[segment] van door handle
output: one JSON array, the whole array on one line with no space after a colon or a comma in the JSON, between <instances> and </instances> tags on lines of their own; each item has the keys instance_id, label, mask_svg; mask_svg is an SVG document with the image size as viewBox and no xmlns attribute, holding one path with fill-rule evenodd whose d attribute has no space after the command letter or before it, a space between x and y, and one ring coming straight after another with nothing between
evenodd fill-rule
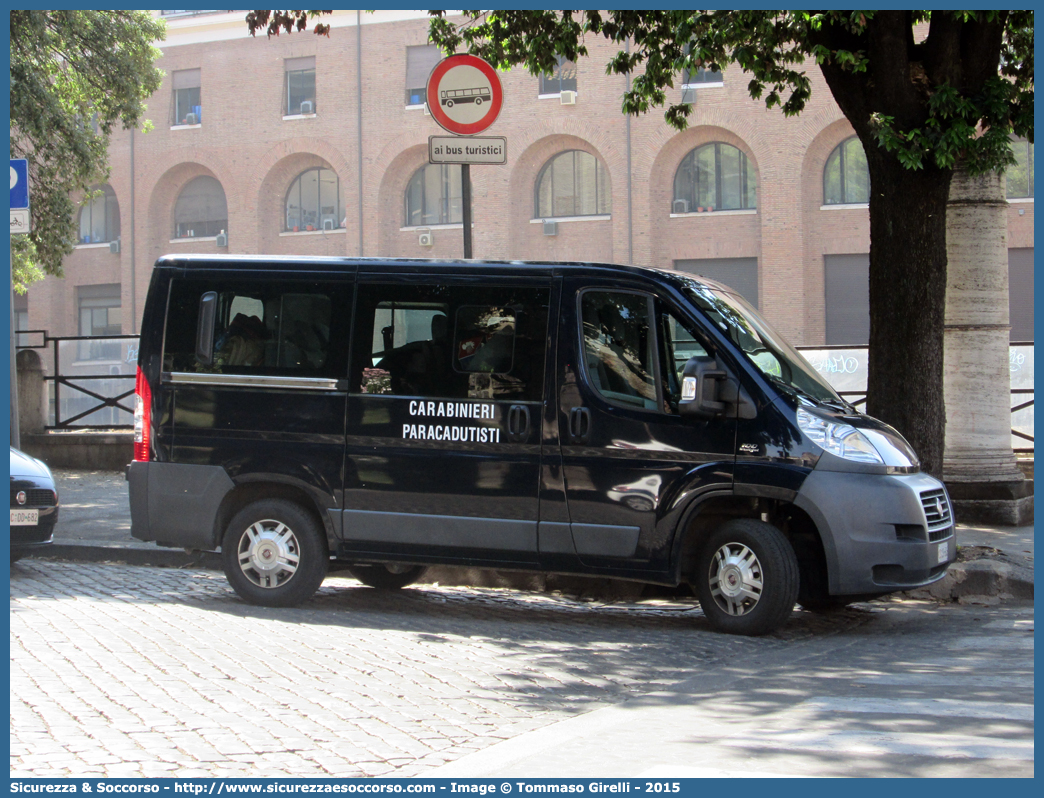
<instances>
[{"instance_id":1,"label":"van door handle","mask_svg":"<svg viewBox=\"0 0 1044 798\"><path fill-rule=\"evenodd\" d=\"M586 443L589 436L591 425L590 411L585 407L575 407L570 410L569 423L569 434L571 442L576 443Z\"/></svg>"},{"instance_id":2,"label":"van door handle","mask_svg":"<svg viewBox=\"0 0 1044 798\"><path fill-rule=\"evenodd\" d=\"M523 405L513 405L509 408L508 415L508 436L510 440L517 442L524 442L528 439L530 431L531 420L529 408Z\"/></svg>"}]
</instances>

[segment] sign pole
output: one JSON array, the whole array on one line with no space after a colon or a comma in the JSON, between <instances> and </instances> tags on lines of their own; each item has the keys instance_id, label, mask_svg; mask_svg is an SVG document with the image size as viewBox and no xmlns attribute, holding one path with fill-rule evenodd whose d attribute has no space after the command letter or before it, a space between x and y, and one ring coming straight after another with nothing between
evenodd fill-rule
<instances>
[{"instance_id":1,"label":"sign pole","mask_svg":"<svg viewBox=\"0 0 1044 798\"><path fill-rule=\"evenodd\" d=\"M506 164L506 141L503 137L475 139L469 138L487 129L498 117L504 101L502 85L495 69L487 62L473 55L457 54L443 59L432 70L426 83L425 94L427 111L443 129L454 135L450 137L429 137L429 164L461 164L463 240L464 259L472 259L472 196L470 176L470 163Z\"/></svg>"},{"instance_id":2,"label":"sign pole","mask_svg":"<svg viewBox=\"0 0 1044 798\"><path fill-rule=\"evenodd\" d=\"M463 237L464 259L472 259L472 220L470 170L470 164L461 164L462 176L463 228Z\"/></svg>"},{"instance_id":3,"label":"sign pole","mask_svg":"<svg viewBox=\"0 0 1044 798\"><path fill-rule=\"evenodd\" d=\"M21 449L20 434L20 428L15 340L16 329L15 324L13 274L13 239L9 239L10 244L9 255L10 253L11 301L10 326L11 330L10 357L11 363L10 372L11 396L10 445L17 449Z\"/></svg>"},{"instance_id":4,"label":"sign pole","mask_svg":"<svg viewBox=\"0 0 1044 798\"><path fill-rule=\"evenodd\" d=\"M10 442L16 448L21 448L15 337L16 333L14 302L14 271L13 238L14 234L27 234L31 228L28 164L26 159L10 159L10 224L11 236L9 240L9 272L11 289L9 295L11 299L10 328L11 335L10 344Z\"/></svg>"}]
</instances>

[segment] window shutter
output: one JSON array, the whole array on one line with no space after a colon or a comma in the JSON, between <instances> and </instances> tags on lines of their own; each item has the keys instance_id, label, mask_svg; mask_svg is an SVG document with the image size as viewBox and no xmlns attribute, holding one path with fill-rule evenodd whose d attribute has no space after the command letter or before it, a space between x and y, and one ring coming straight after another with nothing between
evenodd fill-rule
<instances>
[{"instance_id":1,"label":"window shutter","mask_svg":"<svg viewBox=\"0 0 1044 798\"><path fill-rule=\"evenodd\" d=\"M1034 341L1034 301L1033 248L1014 248L1008 250L1009 272L1009 285L1010 341L1015 342Z\"/></svg>"},{"instance_id":2,"label":"window shutter","mask_svg":"<svg viewBox=\"0 0 1044 798\"><path fill-rule=\"evenodd\" d=\"M311 69L315 69L315 56L307 56L309 57L289 58L284 61L286 72L299 71Z\"/></svg>"},{"instance_id":3,"label":"window shutter","mask_svg":"<svg viewBox=\"0 0 1044 798\"><path fill-rule=\"evenodd\" d=\"M724 284L735 290L753 306L758 308L758 267L756 258L719 258L709 259L675 260L674 265L677 270L697 275L701 275Z\"/></svg>"},{"instance_id":4,"label":"window shutter","mask_svg":"<svg viewBox=\"0 0 1044 798\"><path fill-rule=\"evenodd\" d=\"M201 69L194 69L175 71L172 77L174 90L197 88L201 87Z\"/></svg>"},{"instance_id":5,"label":"window shutter","mask_svg":"<svg viewBox=\"0 0 1044 798\"><path fill-rule=\"evenodd\" d=\"M411 89L424 87L432 70L438 62L442 60L440 52L435 45L407 46L407 61L406 88Z\"/></svg>"},{"instance_id":6,"label":"window shutter","mask_svg":"<svg viewBox=\"0 0 1044 798\"><path fill-rule=\"evenodd\" d=\"M863 346L868 344L870 316L869 303L869 254L864 254L824 255L825 281L825 341L827 345Z\"/></svg>"}]
</instances>

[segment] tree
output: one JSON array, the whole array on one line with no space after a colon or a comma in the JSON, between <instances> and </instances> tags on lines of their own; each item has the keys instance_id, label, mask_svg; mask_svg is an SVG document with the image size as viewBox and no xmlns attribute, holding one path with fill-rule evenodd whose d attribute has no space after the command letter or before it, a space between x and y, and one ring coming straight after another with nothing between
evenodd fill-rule
<instances>
[{"instance_id":1,"label":"tree","mask_svg":"<svg viewBox=\"0 0 1044 798\"><path fill-rule=\"evenodd\" d=\"M801 113L812 91L805 67L818 64L836 103L852 125L866 153L870 178L870 331L867 411L899 429L919 452L924 470L941 477L945 422L943 391L943 332L946 279L945 211L953 169L959 157L972 174L1001 169L1012 162L1010 135L1033 136L1033 15L1031 11L932 12L924 11L572 11L524 10L520 11L463 11L463 21L452 21L444 11L431 11L430 39L445 52L469 51L504 69L522 65L534 74L553 71L558 55L572 60L588 55L585 37L599 35L621 47L607 65L607 72L634 76L621 104L623 112L636 115L667 103L666 91L682 71L736 64L750 75L749 94L788 115ZM673 128L684 129L692 106L677 104L666 107L665 119ZM273 18L306 12L270 12Z\"/></svg>"},{"instance_id":2,"label":"tree","mask_svg":"<svg viewBox=\"0 0 1044 798\"><path fill-rule=\"evenodd\" d=\"M30 187L31 233L13 237L13 276L16 289L23 291L28 284L46 274L62 276L62 259L72 252L76 231L74 195L89 195L92 187L108 179L107 151L110 134L118 121L127 129L137 125L145 111L145 100L159 88L163 74L153 65L160 52L153 42L165 38L165 25L144 11L43 10L15 10L10 12L11 156L28 159Z\"/></svg>"}]
</instances>

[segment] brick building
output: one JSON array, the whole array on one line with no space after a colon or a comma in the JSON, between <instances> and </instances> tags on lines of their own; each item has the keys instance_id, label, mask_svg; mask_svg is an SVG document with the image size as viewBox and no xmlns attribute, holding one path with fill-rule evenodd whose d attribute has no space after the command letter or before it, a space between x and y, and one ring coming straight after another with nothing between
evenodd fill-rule
<instances>
[{"instance_id":1,"label":"brick building","mask_svg":"<svg viewBox=\"0 0 1044 798\"><path fill-rule=\"evenodd\" d=\"M165 12L169 30L158 65L167 74L146 112L154 130L115 133L110 148L111 175L104 194L80 211L80 241L65 263L65 277L35 283L16 308L19 329L46 329L53 335L135 333L138 329L152 264L161 254L208 253L461 257L462 237L459 167L427 166L427 137L443 132L425 110L421 96L427 75L439 56L427 41L426 14L386 11L335 11L329 38L305 34L250 38L241 12ZM717 278L741 290L796 344L864 344L867 338L868 190L863 152L815 66L809 65L813 96L802 115L789 119L748 96L747 79L737 68L688 76L672 92L694 106L687 131L667 127L659 109L634 119L619 112L627 78L604 74L614 46L596 39L589 57L538 79L520 68L501 75L506 105L487 134L508 138L507 165L472 167L474 257L488 259L592 260L676 267ZM1020 167L1008 175L1012 340L1032 340L1033 146L1020 142Z\"/></svg>"}]
</instances>

